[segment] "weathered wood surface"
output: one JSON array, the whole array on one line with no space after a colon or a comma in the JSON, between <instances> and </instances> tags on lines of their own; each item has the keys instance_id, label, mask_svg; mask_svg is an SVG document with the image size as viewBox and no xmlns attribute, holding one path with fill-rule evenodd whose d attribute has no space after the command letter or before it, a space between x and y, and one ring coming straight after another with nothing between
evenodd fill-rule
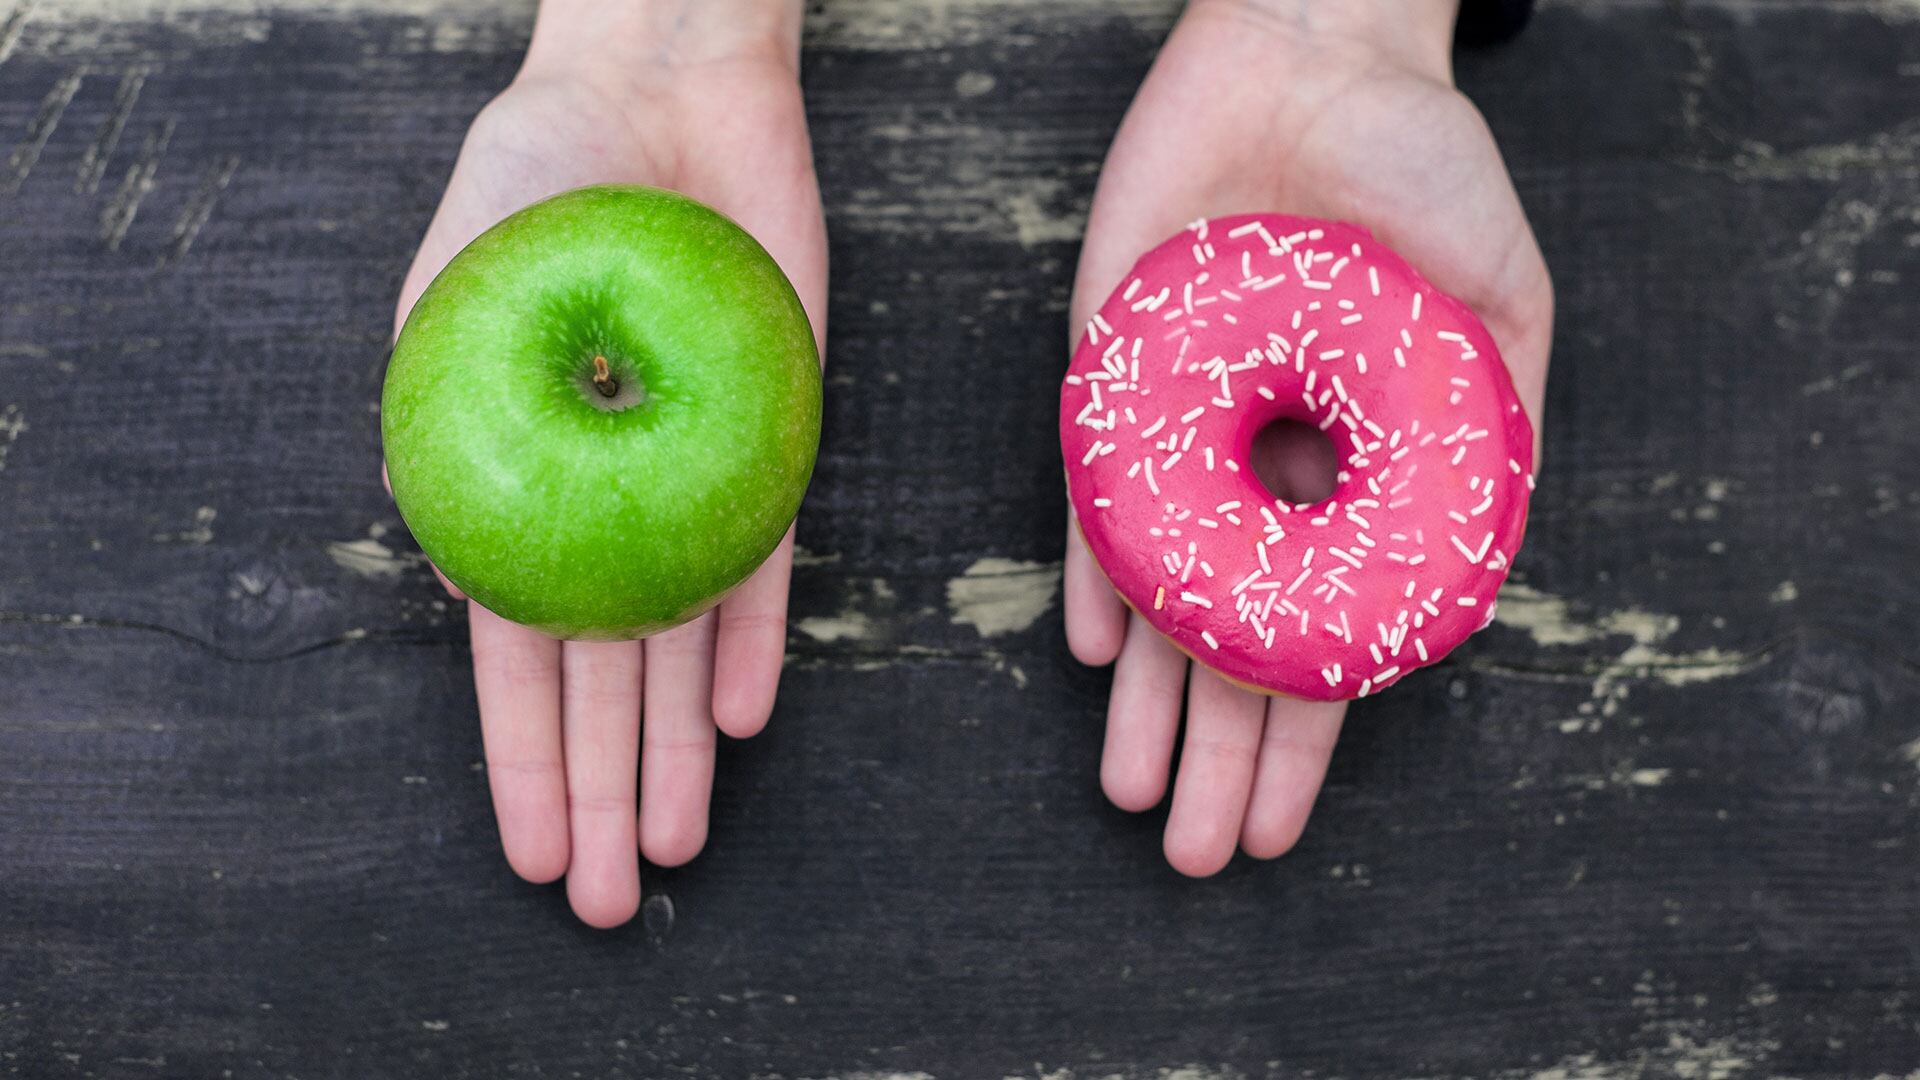
<instances>
[{"instance_id":1,"label":"weathered wood surface","mask_svg":"<svg viewBox=\"0 0 1920 1080\"><path fill-rule=\"evenodd\" d=\"M353 0L319 11L46 0L0 14L0 1069L22 1076L532 1076L1161 1075L1860 1077L1920 1067L1920 379L1920 6L1879 2L1546 2L1516 45L1461 58L1460 77L1499 133L1558 280L1560 309L1544 478L1502 621L1439 668L1357 708L1308 838L1294 855L1192 884L1161 864L1157 814L1129 818L1100 800L1095 771L1107 679L1066 656L1054 592L1061 540L1052 410L1076 240L1105 143L1171 16L1169 3L831 3L811 21L805 76L833 240L831 375L824 458L802 521L792 660L771 731L723 753L710 850L688 869L648 874L645 920L612 935L578 927L557 890L514 883L495 850L458 611L448 612L379 487L376 404L392 295L473 111L511 75L529 20L524 6Z\"/></svg>"}]
</instances>

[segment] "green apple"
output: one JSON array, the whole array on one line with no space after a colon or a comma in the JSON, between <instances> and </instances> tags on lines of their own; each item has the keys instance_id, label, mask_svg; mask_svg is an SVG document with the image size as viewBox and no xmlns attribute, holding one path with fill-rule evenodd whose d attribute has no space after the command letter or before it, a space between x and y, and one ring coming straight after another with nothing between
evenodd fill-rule
<instances>
[{"instance_id":1,"label":"green apple","mask_svg":"<svg viewBox=\"0 0 1920 1080\"><path fill-rule=\"evenodd\" d=\"M559 638L610 640L644 636L696 618L752 573L773 551L795 518L813 468L820 430L821 379L814 337L797 294L771 256L744 230L714 209L675 193L641 186L596 186L568 192L520 210L485 232L453 258L417 300L396 342L383 387L382 431L393 496L421 548L453 583L491 611Z\"/></svg>"}]
</instances>

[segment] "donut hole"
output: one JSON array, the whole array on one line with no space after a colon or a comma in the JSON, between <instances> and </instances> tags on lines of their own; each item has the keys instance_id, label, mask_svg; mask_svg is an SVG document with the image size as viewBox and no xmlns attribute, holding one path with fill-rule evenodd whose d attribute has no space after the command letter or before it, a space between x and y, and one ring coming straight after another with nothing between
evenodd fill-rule
<instances>
[{"instance_id":1,"label":"donut hole","mask_svg":"<svg viewBox=\"0 0 1920 1080\"><path fill-rule=\"evenodd\" d=\"M1274 498L1302 505L1318 503L1330 497L1335 489L1338 458L1336 447L1327 434L1310 423L1281 417L1265 425L1255 433L1250 454L1252 472Z\"/></svg>"}]
</instances>

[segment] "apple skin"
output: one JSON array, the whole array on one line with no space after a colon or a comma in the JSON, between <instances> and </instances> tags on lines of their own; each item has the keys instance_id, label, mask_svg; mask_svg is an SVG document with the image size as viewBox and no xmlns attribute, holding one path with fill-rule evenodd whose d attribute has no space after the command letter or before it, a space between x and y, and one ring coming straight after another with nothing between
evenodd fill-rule
<instances>
[{"instance_id":1,"label":"apple skin","mask_svg":"<svg viewBox=\"0 0 1920 1080\"><path fill-rule=\"evenodd\" d=\"M767 559L796 516L813 469L821 423L821 374L811 326L796 293L772 257L743 229L716 211L679 194L642 186L595 186L563 193L518 211L476 238L443 269L412 308L392 352L382 398L382 433L393 498L425 554L469 597L505 618L562 639L615 640L641 637L686 622L712 607ZM593 381L596 356L604 357L620 392L610 401Z\"/></svg>"}]
</instances>

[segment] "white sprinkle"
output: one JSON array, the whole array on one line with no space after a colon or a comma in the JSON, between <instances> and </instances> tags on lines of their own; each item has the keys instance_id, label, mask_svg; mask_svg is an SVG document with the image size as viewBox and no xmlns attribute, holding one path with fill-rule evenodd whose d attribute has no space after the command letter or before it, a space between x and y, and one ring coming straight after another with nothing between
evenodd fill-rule
<instances>
[{"instance_id":1,"label":"white sprinkle","mask_svg":"<svg viewBox=\"0 0 1920 1080\"><path fill-rule=\"evenodd\" d=\"M1363 316L1358 312L1344 317L1339 321L1342 326L1357 324L1363 321Z\"/></svg>"},{"instance_id":2,"label":"white sprinkle","mask_svg":"<svg viewBox=\"0 0 1920 1080\"><path fill-rule=\"evenodd\" d=\"M1123 301L1131 301L1141 286L1142 282L1140 278L1135 277L1127 286L1122 296Z\"/></svg>"},{"instance_id":3,"label":"white sprinkle","mask_svg":"<svg viewBox=\"0 0 1920 1080\"><path fill-rule=\"evenodd\" d=\"M1371 294L1376 297L1380 295L1380 288L1377 268L1369 267L1368 271Z\"/></svg>"},{"instance_id":4,"label":"white sprinkle","mask_svg":"<svg viewBox=\"0 0 1920 1080\"><path fill-rule=\"evenodd\" d=\"M1457 605L1463 607L1476 607L1478 602L1476 598L1463 596L1456 599Z\"/></svg>"},{"instance_id":5,"label":"white sprinkle","mask_svg":"<svg viewBox=\"0 0 1920 1080\"><path fill-rule=\"evenodd\" d=\"M1206 407L1204 405L1197 406L1182 415L1179 421L1183 424L1190 424L1205 412Z\"/></svg>"},{"instance_id":6,"label":"white sprinkle","mask_svg":"<svg viewBox=\"0 0 1920 1080\"><path fill-rule=\"evenodd\" d=\"M1112 501L1110 498L1100 497L1092 500L1092 504L1097 508L1107 508L1112 506Z\"/></svg>"},{"instance_id":7,"label":"white sprinkle","mask_svg":"<svg viewBox=\"0 0 1920 1080\"><path fill-rule=\"evenodd\" d=\"M1414 295L1412 303L1412 321L1418 322L1421 314L1422 298L1422 294L1417 291Z\"/></svg>"},{"instance_id":8,"label":"white sprinkle","mask_svg":"<svg viewBox=\"0 0 1920 1080\"><path fill-rule=\"evenodd\" d=\"M1082 462L1083 466L1090 465L1096 456L1098 456L1104 444L1096 439L1084 456Z\"/></svg>"},{"instance_id":9,"label":"white sprinkle","mask_svg":"<svg viewBox=\"0 0 1920 1080\"><path fill-rule=\"evenodd\" d=\"M1415 637L1414 643L1418 656L1423 663L1428 661L1429 657L1426 648L1422 639Z\"/></svg>"},{"instance_id":10,"label":"white sprinkle","mask_svg":"<svg viewBox=\"0 0 1920 1080\"><path fill-rule=\"evenodd\" d=\"M1167 418L1163 415L1147 428L1140 432L1141 438L1150 438L1161 430L1167 422Z\"/></svg>"},{"instance_id":11,"label":"white sprinkle","mask_svg":"<svg viewBox=\"0 0 1920 1080\"><path fill-rule=\"evenodd\" d=\"M1488 532L1483 539L1477 550L1471 549L1455 535L1450 535L1450 540L1456 548L1470 564L1479 564L1490 548L1493 532Z\"/></svg>"}]
</instances>

